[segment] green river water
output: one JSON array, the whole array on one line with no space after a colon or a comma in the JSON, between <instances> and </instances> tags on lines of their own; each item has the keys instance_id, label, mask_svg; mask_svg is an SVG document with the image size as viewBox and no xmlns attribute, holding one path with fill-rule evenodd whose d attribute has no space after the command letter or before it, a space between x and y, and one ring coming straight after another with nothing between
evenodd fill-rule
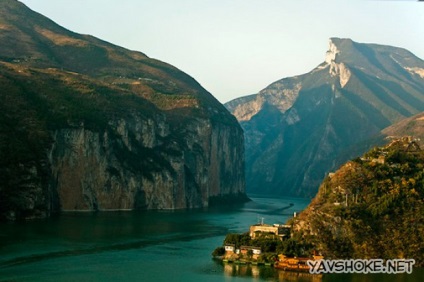
<instances>
[{"instance_id":1,"label":"green river water","mask_svg":"<svg viewBox=\"0 0 424 282\"><path fill-rule=\"evenodd\" d=\"M0 223L0 281L230 281L377 281L405 282L410 281L424 281L424 269L414 269L413 274L335 274L315 275L284 272L267 267L228 265L212 260L211 253L216 247L221 245L226 234L232 232L242 233L248 231L249 226L258 222L258 218L264 218L265 223L283 223L296 212L300 211L306 207L308 200L293 198L270 198L252 197L253 201L240 206L228 208L213 208L201 210L177 211L71 213L67 213L50 219L15 223ZM293 206L285 210L292 202Z\"/></svg>"}]
</instances>

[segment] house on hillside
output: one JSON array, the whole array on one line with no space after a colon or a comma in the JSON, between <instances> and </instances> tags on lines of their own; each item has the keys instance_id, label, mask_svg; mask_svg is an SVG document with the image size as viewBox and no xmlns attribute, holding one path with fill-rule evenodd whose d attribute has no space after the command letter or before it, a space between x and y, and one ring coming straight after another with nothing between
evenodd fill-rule
<instances>
[{"instance_id":1,"label":"house on hillside","mask_svg":"<svg viewBox=\"0 0 424 282\"><path fill-rule=\"evenodd\" d=\"M252 257L252 259L256 259L260 256L262 252L260 247L248 246L241 246L240 249L240 253L243 255L247 256L249 253L249 251L251 251Z\"/></svg>"},{"instance_id":2,"label":"house on hillside","mask_svg":"<svg viewBox=\"0 0 424 282\"><path fill-rule=\"evenodd\" d=\"M234 253L235 251L235 244L226 244L224 247L226 253Z\"/></svg>"},{"instance_id":3,"label":"house on hillside","mask_svg":"<svg viewBox=\"0 0 424 282\"><path fill-rule=\"evenodd\" d=\"M264 238L276 238L276 237L282 240L290 237L290 233L291 227L290 225L274 224L275 225L261 224L258 224L250 226L249 234L251 239Z\"/></svg>"}]
</instances>

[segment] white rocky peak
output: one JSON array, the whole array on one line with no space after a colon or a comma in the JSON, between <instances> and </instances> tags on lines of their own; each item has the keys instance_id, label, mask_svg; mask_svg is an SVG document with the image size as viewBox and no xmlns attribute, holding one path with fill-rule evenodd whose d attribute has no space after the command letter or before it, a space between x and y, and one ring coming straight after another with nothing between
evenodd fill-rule
<instances>
[{"instance_id":1,"label":"white rocky peak","mask_svg":"<svg viewBox=\"0 0 424 282\"><path fill-rule=\"evenodd\" d=\"M337 48L337 47L332 40L331 38L329 41L329 49L326 53L326 56L325 61L329 67L329 72L332 77L339 76L339 78L340 84L342 88L347 84L350 78L351 74L350 70L347 67L344 63L336 63L336 59L337 55L342 52Z\"/></svg>"},{"instance_id":2,"label":"white rocky peak","mask_svg":"<svg viewBox=\"0 0 424 282\"><path fill-rule=\"evenodd\" d=\"M336 57L339 52L340 54L340 51L337 47L332 40L331 38L329 41L329 48L327 52L326 51L326 56L325 61L327 64L331 64L331 63L335 62Z\"/></svg>"}]
</instances>

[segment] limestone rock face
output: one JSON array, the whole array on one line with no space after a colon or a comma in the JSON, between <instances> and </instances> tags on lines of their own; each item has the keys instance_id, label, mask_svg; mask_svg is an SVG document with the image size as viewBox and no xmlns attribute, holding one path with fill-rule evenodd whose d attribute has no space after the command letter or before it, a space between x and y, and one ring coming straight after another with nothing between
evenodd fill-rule
<instances>
[{"instance_id":1,"label":"limestone rock face","mask_svg":"<svg viewBox=\"0 0 424 282\"><path fill-rule=\"evenodd\" d=\"M246 148L246 170L247 192L314 197L320 183L328 172L355 155L359 155L375 144L372 137L379 134L382 129L404 118L418 113L424 110L424 81L421 71L424 67L424 62L406 50L389 46L357 43L349 39L331 38L324 62L308 73L280 80L271 84L257 94L239 98L227 103L226 107L232 112L239 121L245 132Z\"/></svg>"},{"instance_id":2,"label":"limestone rock face","mask_svg":"<svg viewBox=\"0 0 424 282\"><path fill-rule=\"evenodd\" d=\"M237 140L239 134L230 127L210 124L207 120L196 119L190 124L186 125L187 138L183 144L174 143L166 144L162 140L171 136L169 126L164 119L142 121L139 117L135 116L129 120L120 120L111 123L118 136L114 136L107 132L93 132L84 128L58 130L53 133L54 142L49 155L52 169L52 177L56 180L53 188L58 194L61 210L176 209L206 207L211 196L232 195L243 195L244 190L243 161L243 148L242 139ZM132 160L125 158L129 156Z\"/></svg>"},{"instance_id":3,"label":"limestone rock face","mask_svg":"<svg viewBox=\"0 0 424 282\"><path fill-rule=\"evenodd\" d=\"M0 4L0 55L0 145L0 218L16 219L49 216L52 212L82 210L173 209L206 207L223 199L227 201L245 201L244 135L235 117L193 78L169 64L150 58L142 53L128 50L93 37L74 33L58 25L15 0L2 0Z\"/></svg>"}]
</instances>

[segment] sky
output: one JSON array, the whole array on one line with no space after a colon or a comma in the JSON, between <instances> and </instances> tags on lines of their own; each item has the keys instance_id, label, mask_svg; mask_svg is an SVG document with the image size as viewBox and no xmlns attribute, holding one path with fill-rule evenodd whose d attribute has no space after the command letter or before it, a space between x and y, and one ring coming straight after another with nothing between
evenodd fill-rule
<instances>
[{"instance_id":1,"label":"sky","mask_svg":"<svg viewBox=\"0 0 424 282\"><path fill-rule=\"evenodd\" d=\"M33 10L43 14L62 26L78 33L89 34L125 48L142 52L148 56L168 63L189 74L222 103L239 97L257 93L273 82L286 77L294 76L308 72L324 61L330 37L350 38L360 43L375 43L405 48L424 60L424 3L413 0L215 0L19 0Z\"/></svg>"}]
</instances>

